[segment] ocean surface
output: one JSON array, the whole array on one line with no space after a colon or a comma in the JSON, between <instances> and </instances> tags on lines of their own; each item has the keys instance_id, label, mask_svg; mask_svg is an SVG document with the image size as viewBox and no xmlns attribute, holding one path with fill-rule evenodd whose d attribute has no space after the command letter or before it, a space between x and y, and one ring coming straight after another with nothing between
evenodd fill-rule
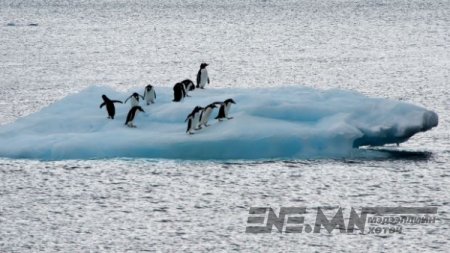
<instances>
[{"instance_id":1,"label":"ocean surface","mask_svg":"<svg viewBox=\"0 0 450 253\"><path fill-rule=\"evenodd\" d=\"M0 124L4 125L35 112L68 95L93 85L107 85L120 90L147 84L168 87L185 78L194 79L200 63L208 61L212 87L268 87L300 85L321 89L341 89L354 90L370 96L407 101L434 111L439 115L439 126L428 132L419 134L399 146L382 147L392 158L322 160L194 161L132 159L49 161L0 159L0 252L181 252L361 252L448 252L450 240L450 126L450 0L375 1L313 0L267 1L184 1L104 0L92 1L0 0ZM437 207L436 223L404 225L402 233L372 234L342 234L338 231L315 233L282 233L256 234L245 233L249 209L254 206L287 207L327 208L335 211L342 206L346 218L350 209L376 206L397 207Z\"/></svg>"}]
</instances>

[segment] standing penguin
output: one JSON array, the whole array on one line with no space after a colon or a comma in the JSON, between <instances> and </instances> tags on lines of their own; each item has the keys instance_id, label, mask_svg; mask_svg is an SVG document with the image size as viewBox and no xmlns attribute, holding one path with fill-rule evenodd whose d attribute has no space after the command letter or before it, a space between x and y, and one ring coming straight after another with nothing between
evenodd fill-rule
<instances>
[{"instance_id":1,"label":"standing penguin","mask_svg":"<svg viewBox=\"0 0 450 253\"><path fill-rule=\"evenodd\" d=\"M145 88L144 95L143 97L147 104L148 105L153 104L155 102L156 98L156 93L154 87L151 85L147 85Z\"/></svg>"},{"instance_id":2,"label":"standing penguin","mask_svg":"<svg viewBox=\"0 0 450 253\"><path fill-rule=\"evenodd\" d=\"M126 99L124 103L128 103L126 102L131 99L131 106L132 108L136 106L139 106L139 98L141 97L143 99L145 98L141 95L135 92L131 96Z\"/></svg>"},{"instance_id":3,"label":"standing penguin","mask_svg":"<svg viewBox=\"0 0 450 253\"><path fill-rule=\"evenodd\" d=\"M200 115L203 109L202 107L196 106L193 110L187 117L185 121L185 122L188 121L187 129L186 132L190 134L193 134L192 130L199 130L199 123Z\"/></svg>"},{"instance_id":4,"label":"standing penguin","mask_svg":"<svg viewBox=\"0 0 450 253\"><path fill-rule=\"evenodd\" d=\"M203 124L206 127L210 126L207 124L210 116L214 108L216 108L219 104L223 104L220 102L216 102L209 105L204 108L203 109L200 115L200 122L199 127L201 128Z\"/></svg>"},{"instance_id":5,"label":"standing penguin","mask_svg":"<svg viewBox=\"0 0 450 253\"><path fill-rule=\"evenodd\" d=\"M228 119L232 119L232 117L228 117L229 109L230 111L231 104L236 104L234 100L230 98L230 99L225 100L221 105L219 112L216 118L214 119L219 119L217 120L221 121L225 118Z\"/></svg>"},{"instance_id":6,"label":"standing penguin","mask_svg":"<svg viewBox=\"0 0 450 253\"><path fill-rule=\"evenodd\" d=\"M173 89L174 93L174 97L173 101L175 102L179 102L180 101L186 96L186 92L185 87L182 83L178 83L174 85Z\"/></svg>"},{"instance_id":7,"label":"standing penguin","mask_svg":"<svg viewBox=\"0 0 450 253\"><path fill-rule=\"evenodd\" d=\"M206 66L210 65L209 64L203 63L201 63L200 68L197 74L197 88L204 89L205 85L210 83L210 81L207 70L206 71Z\"/></svg>"},{"instance_id":8,"label":"standing penguin","mask_svg":"<svg viewBox=\"0 0 450 253\"><path fill-rule=\"evenodd\" d=\"M127 118L125 123L128 127L135 128L137 127L134 125L134 120L136 117L139 111L144 112L145 112L142 108L141 106L133 106L128 113Z\"/></svg>"},{"instance_id":9,"label":"standing penguin","mask_svg":"<svg viewBox=\"0 0 450 253\"><path fill-rule=\"evenodd\" d=\"M115 108L114 103L122 103L122 101L116 100L110 100L106 95L102 95L102 98L104 102L100 105L100 109L101 108L105 105L108 113L108 118L110 119L114 119L115 113Z\"/></svg>"}]
</instances>

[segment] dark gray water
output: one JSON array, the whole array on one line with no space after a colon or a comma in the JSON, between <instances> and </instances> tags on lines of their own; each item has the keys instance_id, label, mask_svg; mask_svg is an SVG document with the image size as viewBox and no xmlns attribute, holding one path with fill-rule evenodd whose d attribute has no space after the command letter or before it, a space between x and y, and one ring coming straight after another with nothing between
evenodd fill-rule
<instances>
[{"instance_id":1,"label":"dark gray water","mask_svg":"<svg viewBox=\"0 0 450 253\"><path fill-rule=\"evenodd\" d=\"M0 0L0 123L5 124L36 111L67 95L94 84L103 84L123 89L152 82L166 87L181 79L194 77L199 62L210 62L211 85L218 87L264 87L291 84L301 84L317 88L342 88L355 90L371 96L399 99L421 105L438 113L440 118L439 126L429 132L417 135L399 147L388 147L393 158L378 160L247 161L230 163L159 160L112 160L48 162L0 159L0 252L165 251L256 251L353 252L357 251L384 252L448 251L449 227L450 140L449 135L450 5L448 1L240 1L190 1L186 3L175 1L70 1L8 1ZM350 207L379 206L438 206L436 224L405 225L402 234L372 235L350 235L335 233L305 234L245 234L245 227L250 206L267 206L344 207L346 216Z\"/></svg>"}]
</instances>

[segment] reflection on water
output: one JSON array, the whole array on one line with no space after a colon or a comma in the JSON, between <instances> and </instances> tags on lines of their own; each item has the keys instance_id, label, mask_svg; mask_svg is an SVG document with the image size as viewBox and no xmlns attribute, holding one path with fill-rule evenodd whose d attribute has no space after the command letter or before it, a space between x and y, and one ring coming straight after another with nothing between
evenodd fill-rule
<instances>
[{"instance_id":1,"label":"reflection on water","mask_svg":"<svg viewBox=\"0 0 450 253\"><path fill-rule=\"evenodd\" d=\"M374 149L374 151L388 154L389 155L389 159L408 160L425 160L423 161L429 160L432 156L432 152L426 151L416 151L398 150L386 149L376 148L378 149Z\"/></svg>"}]
</instances>

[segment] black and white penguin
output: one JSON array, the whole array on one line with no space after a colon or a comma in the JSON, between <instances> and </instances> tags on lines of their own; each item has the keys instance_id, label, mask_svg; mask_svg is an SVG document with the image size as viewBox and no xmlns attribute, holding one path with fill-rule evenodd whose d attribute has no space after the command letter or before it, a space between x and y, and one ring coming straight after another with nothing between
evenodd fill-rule
<instances>
[{"instance_id":1,"label":"black and white penguin","mask_svg":"<svg viewBox=\"0 0 450 253\"><path fill-rule=\"evenodd\" d=\"M219 119L217 120L221 121L225 118L228 119L232 119L232 117L228 117L229 109L230 111L231 104L236 104L234 100L230 98L230 99L225 100L221 105L219 111L219 112L216 118L214 119Z\"/></svg>"},{"instance_id":2,"label":"black and white penguin","mask_svg":"<svg viewBox=\"0 0 450 253\"><path fill-rule=\"evenodd\" d=\"M210 81L206 67L207 66L210 64L202 63L201 62L200 68L197 74L197 88L204 89L204 88L208 82L209 85Z\"/></svg>"},{"instance_id":3,"label":"black and white penguin","mask_svg":"<svg viewBox=\"0 0 450 253\"><path fill-rule=\"evenodd\" d=\"M185 122L187 121L188 123L186 133L193 134L193 132L192 131L201 129L200 128L199 125L200 115L203 109L202 107L196 106L193 110L187 117L185 121Z\"/></svg>"},{"instance_id":4,"label":"black and white penguin","mask_svg":"<svg viewBox=\"0 0 450 253\"><path fill-rule=\"evenodd\" d=\"M199 126L201 129L202 125L208 128L208 121L211 114L214 109L215 108L222 104L221 102L215 102L203 108L203 109L200 116L200 121Z\"/></svg>"},{"instance_id":5,"label":"black and white penguin","mask_svg":"<svg viewBox=\"0 0 450 253\"><path fill-rule=\"evenodd\" d=\"M181 82L185 87L186 92L195 90L195 86L192 80L188 79L186 79Z\"/></svg>"},{"instance_id":6,"label":"black and white penguin","mask_svg":"<svg viewBox=\"0 0 450 253\"><path fill-rule=\"evenodd\" d=\"M185 87L182 83L178 83L174 85L173 89L174 93L174 97L173 101L176 102L178 102L182 100L186 95L186 91Z\"/></svg>"},{"instance_id":7,"label":"black and white penguin","mask_svg":"<svg viewBox=\"0 0 450 253\"><path fill-rule=\"evenodd\" d=\"M114 119L115 113L115 108L114 103L122 103L122 101L116 100L110 100L106 95L102 95L102 98L104 102L100 105L100 109L101 108L106 105L106 107L108 114L108 118L110 119Z\"/></svg>"},{"instance_id":8,"label":"black and white penguin","mask_svg":"<svg viewBox=\"0 0 450 253\"><path fill-rule=\"evenodd\" d=\"M143 97L146 102L147 105L153 104L155 102L156 98L156 93L154 87L151 85L147 85L145 88L144 95Z\"/></svg>"},{"instance_id":9,"label":"black and white penguin","mask_svg":"<svg viewBox=\"0 0 450 253\"><path fill-rule=\"evenodd\" d=\"M124 103L127 103L128 100L132 101L131 102L131 108L136 107L134 106L139 106L139 98L141 97L143 99L145 98L141 95L135 92L131 96L126 99Z\"/></svg>"},{"instance_id":10,"label":"black and white penguin","mask_svg":"<svg viewBox=\"0 0 450 253\"><path fill-rule=\"evenodd\" d=\"M125 124L126 125L129 127L133 128L137 127L134 124L134 120L136 117L139 111L144 112L145 112L142 108L141 106L133 106L128 113L127 118Z\"/></svg>"}]
</instances>

